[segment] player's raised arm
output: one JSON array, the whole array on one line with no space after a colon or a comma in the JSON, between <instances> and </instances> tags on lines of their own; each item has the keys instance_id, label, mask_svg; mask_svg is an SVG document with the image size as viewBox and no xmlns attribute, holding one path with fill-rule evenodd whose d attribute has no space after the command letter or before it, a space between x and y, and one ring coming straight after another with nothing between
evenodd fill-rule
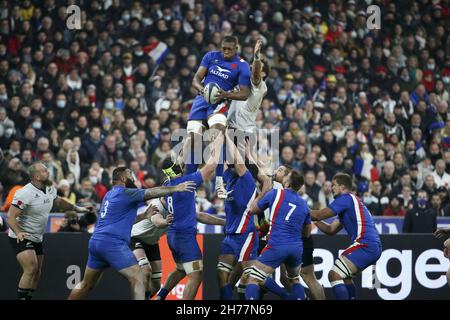
<instances>
[{"instance_id":1,"label":"player's raised arm","mask_svg":"<svg viewBox=\"0 0 450 320\"><path fill-rule=\"evenodd\" d=\"M243 176L245 173L247 169L238 149L233 142L232 138L229 135L227 130L226 135L226 139L227 155L231 155L231 161L228 161L228 163L233 163L236 171L239 176Z\"/></svg>"},{"instance_id":2,"label":"player's raised arm","mask_svg":"<svg viewBox=\"0 0 450 320\"><path fill-rule=\"evenodd\" d=\"M145 190L144 198L144 202L154 198L164 197L164 196L172 194L176 192L191 192L195 191L196 187L196 183L192 181L187 181L174 186L159 187L151 188Z\"/></svg>"},{"instance_id":3,"label":"player's raised arm","mask_svg":"<svg viewBox=\"0 0 450 320\"><path fill-rule=\"evenodd\" d=\"M216 217L210 214L203 212L197 212L196 215L197 221L198 221L204 224L213 225L218 225L225 226L226 224L226 220L221 218Z\"/></svg>"},{"instance_id":4,"label":"player's raised arm","mask_svg":"<svg viewBox=\"0 0 450 320\"><path fill-rule=\"evenodd\" d=\"M214 140L210 142L210 155L207 162L205 166L200 169L200 172L202 176L203 181L205 181L209 180L214 173L217 166L219 162L221 150L224 140L224 136L221 132L217 132L217 136Z\"/></svg>"},{"instance_id":5,"label":"player's raised arm","mask_svg":"<svg viewBox=\"0 0 450 320\"><path fill-rule=\"evenodd\" d=\"M262 45L262 41L260 39L256 42L254 50L254 57L252 65L252 68L251 79L254 85L257 86L259 85L262 79L262 66L260 53Z\"/></svg>"},{"instance_id":6,"label":"player's raised arm","mask_svg":"<svg viewBox=\"0 0 450 320\"><path fill-rule=\"evenodd\" d=\"M329 224L323 221L319 221L315 222L316 226L323 232L328 235L333 235L339 232L343 227L339 220L340 219L336 219L330 224Z\"/></svg>"}]
</instances>

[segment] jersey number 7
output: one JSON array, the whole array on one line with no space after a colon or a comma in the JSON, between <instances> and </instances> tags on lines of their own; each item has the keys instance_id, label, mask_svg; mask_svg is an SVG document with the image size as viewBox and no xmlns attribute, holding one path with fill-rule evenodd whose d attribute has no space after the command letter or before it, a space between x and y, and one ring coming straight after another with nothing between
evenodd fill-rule
<instances>
[{"instance_id":1,"label":"jersey number 7","mask_svg":"<svg viewBox=\"0 0 450 320\"><path fill-rule=\"evenodd\" d=\"M296 205L292 204L293 203L288 203L288 204L291 208L287 215L285 219L285 221L289 221L289 219L293 212L296 208Z\"/></svg>"}]
</instances>

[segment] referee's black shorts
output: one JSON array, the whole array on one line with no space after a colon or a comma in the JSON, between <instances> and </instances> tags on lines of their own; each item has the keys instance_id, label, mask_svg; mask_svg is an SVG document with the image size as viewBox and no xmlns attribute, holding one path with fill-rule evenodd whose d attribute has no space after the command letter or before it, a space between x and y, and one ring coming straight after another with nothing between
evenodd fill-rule
<instances>
[{"instance_id":1,"label":"referee's black shorts","mask_svg":"<svg viewBox=\"0 0 450 320\"><path fill-rule=\"evenodd\" d=\"M16 238L8 237L11 246L17 255L22 252L28 250L34 250L37 256L38 255L42 255L44 254L42 242L38 243L39 242L34 242L30 240L26 239L23 240L18 243Z\"/></svg>"}]
</instances>

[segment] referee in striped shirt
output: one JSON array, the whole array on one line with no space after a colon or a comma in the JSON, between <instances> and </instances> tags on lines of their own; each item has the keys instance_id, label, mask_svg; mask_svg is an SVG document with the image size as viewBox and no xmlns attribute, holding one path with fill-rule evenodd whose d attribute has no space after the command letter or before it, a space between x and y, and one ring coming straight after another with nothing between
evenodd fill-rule
<instances>
[{"instance_id":1,"label":"referee in striped shirt","mask_svg":"<svg viewBox=\"0 0 450 320\"><path fill-rule=\"evenodd\" d=\"M17 292L19 300L31 300L34 292L38 284L42 268L44 253L42 242L50 211L54 206L57 210L66 211L75 211L81 213L91 212L92 208L84 208L71 204L57 195L57 192L52 182L49 178L49 170L40 162L36 162L29 167L28 171L31 182L16 192L13 200L8 212L8 223L10 228L8 234L11 245L16 254L16 257L23 271L22 275L19 282Z\"/></svg>"}]
</instances>

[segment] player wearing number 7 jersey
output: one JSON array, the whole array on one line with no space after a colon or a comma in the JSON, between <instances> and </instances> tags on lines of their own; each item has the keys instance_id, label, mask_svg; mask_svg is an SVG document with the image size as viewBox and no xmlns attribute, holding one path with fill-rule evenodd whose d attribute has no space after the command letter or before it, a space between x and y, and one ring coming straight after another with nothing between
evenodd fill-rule
<instances>
[{"instance_id":1,"label":"player wearing number 7 jersey","mask_svg":"<svg viewBox=\"0 0 450 320\"><path fill-rule=\"evenodd\" d=\"M140 204L148 200L179 192L193 192L195 184L191 181L187 181L175 186L146 189L136 189L130 168L118 167L113 172L113 188L106 194L100 211L100 215L94 233L89 242L89 256L83 280L75 286L68 299L82 299L96 286L105 268L112 267L129 280L132 290L132 299L143 300L145 296L144 280L137 261L129 247L132 226L135 220L137 208Z\"/></svg>"},{"instance_id":2,"label":"player wearing number 7 jersey","mask_svg":"<svg viewBox=\"0 0 450 320\"><path fill-rule=\"evenodd\" d=\"M264 285L268 276L273 273L275 269L284 263L287 271L287 277L292 285L291 299L299 300L304 297L304 290L299 281L299 272L301 267L303 246L302 241L302 237L308 237L310 232L310 217L308 205L297 193L304 184L304 178L298 171L292 170L282 183L287 187L284 189L274 189L268 192L258 203L254 205L252 211L256 214L262 213L265 209L270 207L270 225L268 235L268 243L253 265L250 272L250 279L246 289L246 300L255 300L259 299L259 294L260 286Z\"/></svg>"}]
</instances>

